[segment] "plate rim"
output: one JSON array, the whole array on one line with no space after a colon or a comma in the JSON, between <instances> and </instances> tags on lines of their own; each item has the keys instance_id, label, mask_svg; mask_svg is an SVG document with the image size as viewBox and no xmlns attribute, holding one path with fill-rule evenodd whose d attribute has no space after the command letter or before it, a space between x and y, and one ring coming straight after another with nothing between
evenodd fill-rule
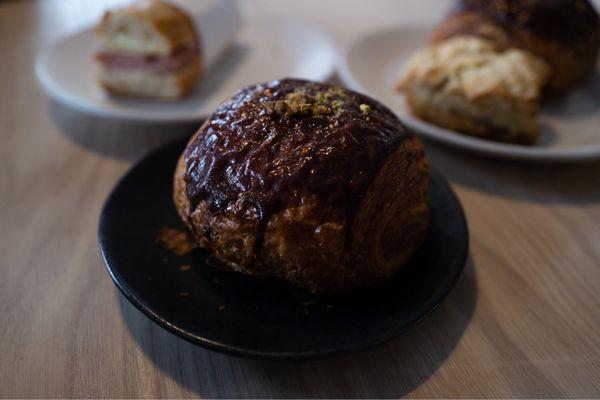
<instances>
[{"instance_id":1,"label":"plate rim","mask_svg":"<svg viewBox=\"0 0 600 400\"><path fill-rule=\"evenodd\" d=\"M176 115L162 114L156 114L151 111L144 110L142 113L129 107L110 109L98 106L86 97L82 97L62 87L52 75L48 68L48 59L55 48L64 42L77 36L90 35L93 30L93 26L89 25L77 30L63 34L46 44L36 55L34 65L35 75L40 86L47 97L71 108L89 115L124 121L164 123L170 123L179 122L183 123L200 121L208 116L203 113L195 113L190 110ZM240 32L245 28L255 31L257 26L267 24L274 26L284 24L295 24L309 29L318 34L320 44L326 48L331 56L331 60L327 68L320 72L320 76L312 80L324 81L335 73L340 55L339 50L329 33L316 25L299 18L289 18L277 19L273 17L263 17L253 20L243 20ZM234 42L239 39L240 33L235 35ZM244 85L256 83L248 80ZM165 104L170 105L177 104L166 102Z\"/></svg>"},{"instance_id":2,"label":"plate rim","mask_svg":"<svg viewBox=\"0 0 600 400\"><path fill-rule=\"evenodd\" d=\"M405 125L421 137L439 144L470 152L506 159L534 162L584 162L600 158L600 139L598 144L588 146L580 146L550 149L537 146L529 147L491 141L470 136L456 132L419 119L414 117L407 112L399 112L394 108L388 106L401 120ZM338 65L338 73L343 83L353 90L365 93L377 99L377 94L371 92L364 87L352 72L349 59L351 52L368 40L379 36L393 34L400 35L404 32L419 33L427 33L433 25L429 24L424 25L408 24L399 26L390 25L366 32L358 36L342 49Z\"/></svg>"},{"instance_id":3,"label":"plate rim","mask_svg":"<svg viewBox=\"0 0 600 400\"><path fill-rule=\"evenodd\" d=\"M103 233L106 229L108 217L107 213L130 174L144 168L144 164L164 152L168 152L173 147L183 145L187 140L176 139L161 146L137 160L118 180L111 189L101 209L98 226L98 246L105 269L120 292L125 298L154 323L181 338L195 345L214 351L243 358L266 360L312 360L329 358L366 351L395 339L422 321L434 312L447 297L454 288L465 269L469 258L470 238L467 219L461 203L448 182L436 168L431 168L431 174L451 198L457 213L457 218L459 222L460 236L465 239L457 249L457 262L460 266L456 268L447 285L436 298L429 298L425 308L428 310L418 315L402 327L391 329L383 334L357 345L349 345L333 349L299 352L276 352L248 349L209 339L192 333L175 325L155 312L138 297L135 292L111 265L111 256L107 248L107 238Z\"/></svg>"}]
</instances>

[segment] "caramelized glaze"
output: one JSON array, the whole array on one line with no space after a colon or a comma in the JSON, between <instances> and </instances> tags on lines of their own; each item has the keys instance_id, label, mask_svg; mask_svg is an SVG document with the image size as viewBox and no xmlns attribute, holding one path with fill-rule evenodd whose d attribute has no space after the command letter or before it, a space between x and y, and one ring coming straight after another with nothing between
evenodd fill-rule
<instances>
[{"instance_id":1,"label":"caramelized glaze","mask_svg":"<svg viewBox=\"0 0 600 400\"><path fill-rule=\"evenodd\" d=\"M285 206L300 205L305 198L316 196L322 204L340 211L350 218L373 175L377 173L383 161L408 134L395 115L381 104L363 95L331 85L292 79L285 79L247 87L241 90L217 109L202 126L201 130L188 146L184 155L186 168L185 179L191 214L200 201L206 201L211 211L265 223L273 213Z\"/></svg>"}]
</instances>

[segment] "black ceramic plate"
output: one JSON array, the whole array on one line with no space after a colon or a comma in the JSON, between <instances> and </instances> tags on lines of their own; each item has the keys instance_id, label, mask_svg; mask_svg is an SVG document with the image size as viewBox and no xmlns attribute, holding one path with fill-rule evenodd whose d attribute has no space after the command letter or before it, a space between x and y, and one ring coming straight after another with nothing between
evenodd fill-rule
<instances>
[{"instance_id":1,"label":"black ceramic plate","mask_svg":"<svg viewBox=\"0 0 600 400\"><path fill-rule=\"evenodd\" d=\"M401 334L433 310L449 292L463 270L468 250L468 232L462 208L444 179L437 173L433 174L430 186L431 223L426 240L407 266L389 280L381 284L347 293L316 297L280 284L264 282L244 275L221 271L207 264L207 253L198 250L180 257L154 244L157 233L162 227L184 228L177 215L171 199L173 170L185 142L179 141L161 148L140 161L121 179L107 200L100 217L99 236L100 247L108 272L124 296L157 324L191 342L210 349L239 356L258 358L316 358L343 354L371 348ZM180 268L187 263L191 269Z\"/></svg>"}]
</instances>

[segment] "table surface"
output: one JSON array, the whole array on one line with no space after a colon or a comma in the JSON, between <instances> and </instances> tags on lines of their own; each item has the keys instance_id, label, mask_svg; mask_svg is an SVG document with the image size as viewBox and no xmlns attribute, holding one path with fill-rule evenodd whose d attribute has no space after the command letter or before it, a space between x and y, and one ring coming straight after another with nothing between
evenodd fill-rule
<instances>
[{"instance_id":1,"label":"table surface","mask_svg":"<svg viewBox=\"0 0 600 400\"><path fill-rule=\"evenodd\" d=\"M0 289L0 397L270 397L313 396L450 397L600 397L600 162L556 165L509 162L468 155L426 143L427 155L432 165L445 173L465 208L471 234L470 257L463 276L441 307L409 333L377 349L354 355L322 361L295 363L250 361L217 354L189 344L153 324L122 298L104 270L97 246L97 222L101 205L114 183L136 159L176 135L190 134L196 126L152 126L92 118L50 102L34 80L33 63L36 53L54 37L93 22L105 7L115 1L0 1ZM385 25L421 23L440 17L448 3L433 0L352 2L320 1L286 2L253 0L242 3L245 17L252 18L261 14L294 15L322 26L343 46L363 32Z\"/></svg>"}]
</instances>

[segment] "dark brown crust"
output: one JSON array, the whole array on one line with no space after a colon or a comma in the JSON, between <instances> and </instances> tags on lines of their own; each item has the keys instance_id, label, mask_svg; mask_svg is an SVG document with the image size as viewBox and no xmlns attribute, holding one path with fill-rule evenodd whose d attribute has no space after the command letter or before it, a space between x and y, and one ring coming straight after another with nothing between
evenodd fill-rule
<instances>
[{"instance_id":1,"label":"dark brown crust","mask_svg":"<svg viewBox=\"0 0 600 400\"><path fill-rule=\"evenodd\" d=\"M343 290L365 285L387 278L406 262L423 240L428 222L427 193L429 171L420 141L406 132L391 112L370 98L326 85L294 80L285 80L245 89L224 105L205 123L191 140L179 161L175 175L174 200L181 217L193 233L201 247L208 249L225 267L261 276L281 279L312 291ZM277 101L296 91L312 95L335 92L342 97L337 113L290 115L269 114L256 118L265 101ZM225 167L215 174L197 166L211 162L211 171L222 163L234 166L247 165L254 181L239 172L235 176ZM228 149L218 149L219 154L229 154L224 161L215 161L215 150L206 147L207 142L220 140L233 141ZM262 141L256 141L260 126L263 136L275 132L283 136L268 142L269 150L263 152ZM297 135L306 135L301 148L308 148L316 158L301 150L298 154ZM316 176L297 171L298 160L303 161ZM258 122L235 130L246 117ZM336 95L322 103L327 107L340 98ZM270 169L263 166L280 166L285 173L278 174L279 169ZM242 143L252 143L241 156ZM359 142L345 146L345 140ZM273 180L265 186L266 175ZM198 189L197 184L214 187ZM294 145L287 148L286 140ZM237 201L246 196L246 201Z\"/></svg>"},{"instance_id":2,"label":"dark brown crust","mask_svg":"<svg viewBox=\"0 0 600 400\"><path fill-rule=\"evenodd\" d=\"M543 58L552 66L553 74L547 88L552 92L559 93L564 92L584 81L595 69L596 61L600 47L600 20L593 6L586 0L495 0L491 1L475 0L458 0L454 9L445 20L438 25L431 39L436 42L455 36L464 35L476 35L492 41L501 50L511 47L515 47L529 51Z\"/></svg>"}]
</instances>

